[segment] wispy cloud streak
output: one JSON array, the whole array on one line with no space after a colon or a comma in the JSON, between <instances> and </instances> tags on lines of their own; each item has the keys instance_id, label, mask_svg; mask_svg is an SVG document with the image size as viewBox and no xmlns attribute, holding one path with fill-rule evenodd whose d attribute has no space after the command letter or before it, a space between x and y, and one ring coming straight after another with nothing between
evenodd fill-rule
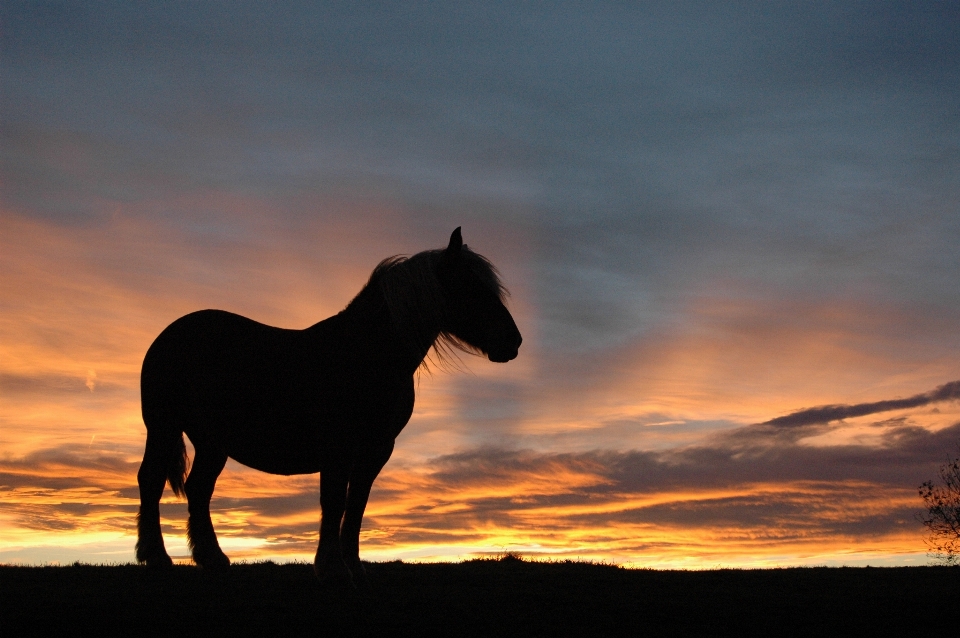
<instances>
[{"instance_id":1,"label":"wispy cloud streak","mask_svg":"<svg viewBox=\"0 0 960 638\"><path fill-rule=\"evenodd\" d=\"M837 404L804 409L761 423L763 425L793 427L828 423L834 421L894 410L916 408L937 402L960 399L960 381L954 381L938 387L931 391L904 398L849 405Z\"/></svg>"}]
</instances>

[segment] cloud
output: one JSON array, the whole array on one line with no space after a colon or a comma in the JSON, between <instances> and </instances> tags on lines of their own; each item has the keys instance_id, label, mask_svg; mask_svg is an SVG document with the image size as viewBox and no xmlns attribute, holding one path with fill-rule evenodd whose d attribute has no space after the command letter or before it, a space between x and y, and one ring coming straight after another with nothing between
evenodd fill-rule
<instances>
[{"instance_id":1,"label":"cloud","mask_svg":"<svg viewBox=\"0 0 960 638\"><path fill-rule=\"evenodd\" d=\"M772 419L761 424L774 426L793 427L827 423L843 419L868 415L888 411L920 407L937 402L960 399L960 381L955 381L940 386L931 391L902 399L896 399L850 405L828 405L803 409L790 414Z\"/></svg>"},{"instance_id":2,"label":"cloud","mask_svg":"<svg viewBox=\"0 0 960 638\"><path fill-rule=\"evenodd\" d=\"M465 546L495 537L511 543L538 545L544 553L598 549L630 555L642 563L654 546L676 558L686 553L721 552L790 553L815 546L838 547L908 538L915 548L921 545L913 516L920 505L915 487L933 472L943 454L960 440L960 423L934 431L897 421L875 425L884 431L879 443L814 446L777 436L771 429L748 426L715 436L702 444L657 451L599 451L559 454L497 448L481 448L435 458L422 466L407 468L388 467L374 488L368 513L369 546L378 548L438 545Z\"/></svg>"},{"instance_id":3,"label":"cloud","mask_svg":"<svg viewBox=\"0 0 960 638\"><path fill-rule=\"evenodd\" d=\"M487 447L439 456L420 464L389 464L375 485L363 527L366 556L463 555L494 546L526 547L532 555L614 556L635 564L675 564L692 556L724 556L727 562L744 553L805 555L857 543L861 547L920 547L920 530L910 523L919 504L914 488L933 472L943 453L960 439L960 423L933 431L898 420L874 424L883 432L878 443L813 446L778 435L784 428L747 426L710 437L698 444L672 449L558 453ZM85 452L69 445L0 462L1 515L36 534L88 533L93 530L132 533L137 501L135 478L138 459L122 453ZM315 549L319 512L316 476L282 477L263 474L231 463L220 479L211 510L222 538L259 539L258 548L234 551L234 557L307 556ZM183 503L164 505L165 533L182 536L185 517Z\"/></svg>"},{"instance_id":4,"label":"cloud","mask_svg":"<svg viewBox=\"0 0 960 638\"><path fill-rule=\"evenodd\" d=\"M533 6L385 9L316 6L294 2L275 14L247 5L146 10L108 2L98 9L5 5L4 173L11 185L3 194L10 208L68 225L102 223L117 206L151 202L156 217L188 234L202 226L207 241L244 232L243 215L211 214L207 201L178 202L186 192L255 196L270 226L288 229L323 214L300 199L388 202L405 213L374 232L392 236L400 225L422 232L455 216L527 236L540 339L552 350L606 349L683 318L683 304L720 275L787 298L812 287L819 296L844 296L848 290L874 290L881 297L943 302L952 292L956 162L951 114L957 91L956 17L942 8L893 6L807 10L751 4L733 8L559 6L548 12ZM274 237L289 247L296 232ZM955 294L943 313L957 315Z\"/></svg>"},{"instance_id":5,"label":"cloud","mask_svg":"<svg viewBox=\"0 0 960 638\"><path fill-rule=\"evenodd\" d=\"M25 456L0 458L0 489L15 490L23 488L37 488L53 492L73 490L75 494L87 488L106 490L125 490L136 487L136 474L139 467L139 459L133 460L130 453L86 449L80 446L66 446L34 450Z\"/></svg>"},{"instance_id":6,"label":"cloud","mask_svg":"<svg viewBox=\"0 0 960 638\"><path fill-rule=\"evenodd\" d=\"M931 432L924 428L897 423L886 428L878 445L849 444L819 447L806 445L801 441L785 442L768 431L749 426L717 435L707 442L675 449L652 451L626 451L600 450L580 453L550 454L493 448L484 448L436 458L428 463L430 482L443 494L462 495L481 485L491 495L512 485L516 494L551 496L574 493L593 496L618 493L653 494L666 490L709 490L753 483L855 481L913 488L935 467L940 458L960 440L960 423Z\"/></svg>"}]
</instances>

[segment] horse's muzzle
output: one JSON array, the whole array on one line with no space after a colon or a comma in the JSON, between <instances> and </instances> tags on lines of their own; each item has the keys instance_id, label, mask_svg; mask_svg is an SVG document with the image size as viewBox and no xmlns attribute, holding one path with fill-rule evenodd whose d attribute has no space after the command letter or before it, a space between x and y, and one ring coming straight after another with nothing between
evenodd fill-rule
<instances>
[{"instance_id":1,"label":"horse's muzzle","mask_svg":"<svg viewBox=\"0 0 960 638\"><path fill-rule=\"evenodd\" d=\"M500 363L508 362L514 359L518 356L519 348L522 342L522 337L517 332L515 345L488 351L488 359L493 362Z\"/></svg>"}]
</instances>

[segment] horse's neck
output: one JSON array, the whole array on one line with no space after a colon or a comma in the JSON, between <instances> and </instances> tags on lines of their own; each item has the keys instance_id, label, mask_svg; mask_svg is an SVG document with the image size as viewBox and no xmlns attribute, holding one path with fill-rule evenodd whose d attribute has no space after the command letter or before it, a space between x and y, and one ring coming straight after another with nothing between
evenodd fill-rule
<instances>
[{"instance_id":1,"label":"horse's neck","mask_svg":"<svg viewBox=\"0 0 960 638\"><path fill-rule=\"evenodd\" d=\"M381 295L374 290L366 290L339 314L354 326L364 343L362 350L379 363L386 362L405 373L413 374L423 361L439 334L439 327L424 325L397 326L389 313Z\"/></svg>"}]
</instances>

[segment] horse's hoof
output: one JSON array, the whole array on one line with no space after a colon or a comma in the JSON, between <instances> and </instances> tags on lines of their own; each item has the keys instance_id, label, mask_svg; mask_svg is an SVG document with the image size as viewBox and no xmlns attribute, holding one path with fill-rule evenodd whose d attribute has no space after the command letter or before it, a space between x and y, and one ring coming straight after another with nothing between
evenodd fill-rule
<instances>
[{"instance_id":1,"label":"horse's hoof","mask_svg":"<svg viewBox=\"0 0 960 638\"><path fill-rule=\"evenodd\" d=\"M222 571L227 569L230 565L230 560L223 552L210 556L201 556L203 557L194 556L194 562L200 567L205 570L212 571Z\"/></svg>"},{"instance_id":2,"label":"horse's hoof","mask_svg":"<svg viewBox=\"0 0 960 638\"><path fill-rule=\"evenodd\" d=\"M352 580L354 585L357 590L364 593L369 593L373 591L365 569L360 561L356 560L357 561L348 561L347 566L352 576Z\"/></svg>"}]
</instances>

